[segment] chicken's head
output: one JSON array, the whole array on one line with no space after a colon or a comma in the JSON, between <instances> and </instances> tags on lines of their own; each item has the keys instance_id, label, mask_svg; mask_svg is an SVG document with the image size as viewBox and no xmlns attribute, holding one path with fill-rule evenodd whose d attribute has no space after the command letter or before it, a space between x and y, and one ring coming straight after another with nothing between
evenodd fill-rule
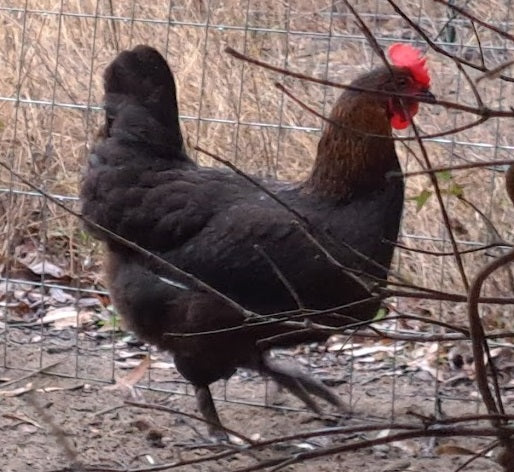
<instances>
[{"instance_id":1,"label":"chicken's head","mask_svg":"<svg viewBox=\"0 0 514 472\"><path fill-rule=\"evenodd\" d=\"M396 129L404 129L409 125L413 116L417 113L419 105L418 99L432 101L436 100L429 90L430 82L430 78L428 70L426 66L426 58L422 56L421 51L408 44L398 43L394 43L388 50L388 54L392 65L389 73L390 79L386 84L386 90L407 95L408 96L403 98L397 97L389 97L387 105L391 121L391 126Z\"/></svg>"}]
</instances>

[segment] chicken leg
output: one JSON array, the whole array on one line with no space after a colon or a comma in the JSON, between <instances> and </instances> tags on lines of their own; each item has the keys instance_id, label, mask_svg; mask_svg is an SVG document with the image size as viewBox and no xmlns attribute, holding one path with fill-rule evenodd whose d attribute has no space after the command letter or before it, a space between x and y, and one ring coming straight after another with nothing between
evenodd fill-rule
<instances>
[{"instance_id":1,"label":"chicken leg","mask_svg":"<svg viewBox=\"0 0 514 472\"><path fill-rule=\"evenodd\" d=\"M268 375L280 385L285 388L303 402L308 407L318 415L322 415L322 412L314 399L309 394L323 399L329 403L337 407L341 413L350 411L348 406L334 393L327 387L323 383L292 365L285 365L272 359L268 356L262 356L261 372Z\"/></svg>"},{"instance_id":2,"label":"chicken leg","mask_svg":"<svg viewBox=\"0 0 514 472\"><path fill-rule=\"evenodd\" d=\"M227 442L229 439L228 434L222 426L214 404L210 390L208 386L194 386L197 405L199 410L206 421L209 435L212 440L217 443L222 442Z\"/></svg>"}]
</instances>

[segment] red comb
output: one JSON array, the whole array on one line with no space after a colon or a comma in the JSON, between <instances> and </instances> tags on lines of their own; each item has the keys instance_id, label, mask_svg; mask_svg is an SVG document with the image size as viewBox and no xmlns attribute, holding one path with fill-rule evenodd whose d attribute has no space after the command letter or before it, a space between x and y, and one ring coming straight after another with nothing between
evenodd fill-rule
<instances>
[{"instance_id":1,"label":"red comb","mask_svg":"<svg viewBox=\"0 0 514 472\"><path fill-rule=\"evenodd\" d=\"M426 65L426 58L422 56L422 54L420 50L408 44L400 43L395 43L389 47L388 52L389 57L393 65L400 67L405 67L409 68L415 80L425 87L428 87L430 83L430 77Z\"/></svg>"}]
</instances>

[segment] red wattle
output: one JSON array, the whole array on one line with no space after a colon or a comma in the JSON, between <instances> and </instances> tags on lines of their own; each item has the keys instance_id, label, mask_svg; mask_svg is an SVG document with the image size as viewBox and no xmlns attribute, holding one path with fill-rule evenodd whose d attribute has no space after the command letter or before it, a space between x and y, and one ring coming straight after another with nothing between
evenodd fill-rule
<instances>
[{"instance_id":1,"label":"red wattle","mask_svg":"<svg viewBox=\"0 0 514 472\"><path fill-rule=\"evenodd\" d=\"M395 129L401 130L407 128L411 121L406 115L403 109L395 109L391 118L391 126ZM408 114L411 118L415 116L419 108L419 103L415 102L405 107Z\"/></svg>"},{"instance_id":2,"label":"red wattle","mask_svg":"<svg viewBox=\"0 0 514 472\"><path fill-rule=\"evenodd\" d=\"M395 129L401 130L407 128L410 122L404 118L403 114L398 113L394 113L391 119L391 126Z\"/></svg>"}]
</instances>

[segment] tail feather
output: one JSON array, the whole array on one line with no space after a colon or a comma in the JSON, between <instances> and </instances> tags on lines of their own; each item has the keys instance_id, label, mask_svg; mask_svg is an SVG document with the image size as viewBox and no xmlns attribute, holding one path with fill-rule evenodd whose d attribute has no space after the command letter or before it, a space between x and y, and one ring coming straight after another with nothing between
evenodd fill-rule
<instances>
[{"instance_id":1,"label":"tail feather","mask_svg":"<svg viewBox=\"0 0 514 472\"><path fill-rule=\"evenodd\" d=\"M146 127L148 131L152 127L144 123L148 121L148 114L159 125L163 127L166 134L166 142L177 149L183 150L183 140L178 119L178 106L176 96L176 88L173 75L164 57L155 49L145 45L138 45L134 49L121 52L107 68L104 75L106 122L103 132L104 136L111 136L115 121L124 114L123 123L118 123L117 128L129 125L133 127L136 122L136 117L140 116L139 129Z\"/></svg>"}]
</instances>

